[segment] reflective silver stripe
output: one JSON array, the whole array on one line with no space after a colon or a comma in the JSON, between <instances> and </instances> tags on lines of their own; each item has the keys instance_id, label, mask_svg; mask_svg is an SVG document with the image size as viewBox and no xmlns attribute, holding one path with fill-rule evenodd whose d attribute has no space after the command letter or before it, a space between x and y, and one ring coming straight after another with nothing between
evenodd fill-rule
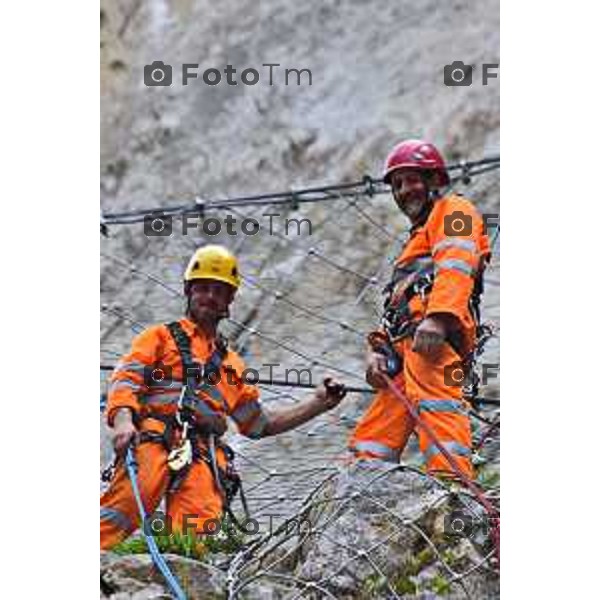
<instances>
[{"instance_id":1,"label":"reflective silver stripe","mask_svg":"<svg viewBox=\"0 0 600 600\"><path fill-rule=\"evenodd\" d=\"M132 361L128 362L118 362L115 367L114 372L118 372L125 371L142 374L143 376L145 368L149 365L146 365L138 361Z\"/></svg>"},{"instance_id":2,"label":"reflective silver stripe","mask_svg":"<svg viewBox=\"0 0 600 600\"><path fill-rule=\"evenodd\" d=\"M108 393L113 393L120 389L126 388L130 389L135 392L141 391L142 387L141 385L129 379L120 379L110 383L108 387Z\"/></svg>"},{"instance_id":3,"label":"reflective silver stripe","mask_svg":"<svg viewBox=\"0 0 600 600\"><path fill-rule=\"evenodd\" d=\"M252 439L257 439L261 437L265 428L268 423L268 421L264 413L261 410L261 412L256 419L256 421L245 433L246 436Z\"/></svg>"},{"instance_id":4,"label":"reflective silver stripe","mask_svg":"<svg viewBox=\"0 0 600 600\"><path fill-rule=\"evenodd\" d=\"M449 442L441 442L442 446L452 454L459 456L470 457L471 455L471 450L455 441ZM424 453L425 459L429 460L433 457L441 453L439 449L435 444L431 444Z\"/></svg>"},{"instance_id":5,"label":"reflective silver stripe","mask_svg":"<svg viewBox=\"0 0 600 600\"><path fill-rule=\"evenodd\" d=\"M152 394L181 394L181 389L184 387L178 381L174 381L169 385L160 385L156 383L147 387L148 390L147 393L148 396L152 396Z\"/></svg>"},{"instance_id":6,"label":"reflective silver stripe","mask_svg":"<svg viewBox=\"0 0 600 600\"><path fill-rule=\"evenodd\" d=\"M399 457L399 452L381 443L372 441L361 441L359 442L355 442L351 448L352 451L365 451L380 456L385 459L393 461L398 461Z\"/></svg>"},{"instance_id":7,"label":"reflective silver stripe","mask_svg":"<svg viewBox=\"0 0 600 600\"><path fill-rule=\"evenodd\" d=\"M439 412L448 413L465 414L465 410L460 402L452 400L421 400L418 405L418 412Z\"/></svg>"},{"instance_id":8,"label":"reflective silver stripe","mask_svg":"<svg viewBox=\"0 0 600 600\"><path fill-rule=\"evenodd\" d=\"M100 519L103 520L109 521L118 527L122 530L127 531L131 531L135 529L135 527L130 520L129 517L122 512L116 509L107 507L101 507L100 512Z\"/></svg>"},{"instance_id":9,"label":"reflective silver stripe","mask_svg":"<svg viewBox=\"0 0 600 600\"><path fill-rule=\"evenodd\" d=\"M442 269L459 271L471 277L474 273L475 269L465 261L460 259L449 259L438 262L435 266L435 270L436 274Z\"/></svg>"},{"instance_id":10,"label":"reflective silver stripe","mask_svg":"<svg viewBox=\"0 0 600 600\"><path fill-rule=\"evenodd\" d=\"M465 250L471 252L475 253L477 248L476 244L473 240L454 238L447 238L442 240L433 246L432 251L434 255L438 252L446 248L456 248Z\"/></svg>"}]
</instances>

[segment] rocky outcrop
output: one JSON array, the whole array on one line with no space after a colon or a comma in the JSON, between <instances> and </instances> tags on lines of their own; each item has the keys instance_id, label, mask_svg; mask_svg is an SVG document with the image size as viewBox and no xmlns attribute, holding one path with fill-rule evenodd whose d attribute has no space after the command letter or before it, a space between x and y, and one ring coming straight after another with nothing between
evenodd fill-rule
<instances>
[{"instance_id":1,"label":"rocky outcrop","mask_svg":"<svg viewBox=\"0 0 600 600\"><path fill-rule=\"evenodd\" d=\"M184 584L191 598L226 597L230 598L277 599L302 591L302 598L487 598L499 598L499 580L494 567L494 554L485 512L480 505L461 489L453 488L414 469L374 461L354 465L327 479L304 504L300 512L273 532L249 539L243 549L218 565L169 556L169 562ZM110 598L123 598L117 594L130 593L136 598L160 598L160 575L152 571L149 556L117 557L106 553L102 559L104 578L118 590Z\"/></svg>"},{"instance_id":2,"label":"rocky outcrop","mask_svg":"<svg viewBox=\"0 0 600 600\"><path fill-rule=\"evenodd\" d=\"M102 552L100 565L101 589L101 598L109 598L113 600L166 600L172 597L159 571L154 567L150 555L142 554L121 556L110 552ZM215 600L224 597L225 578L223 572L209 564L167 553L165 560L185 591L190 600Z\"/></svg>"}]
</instances>

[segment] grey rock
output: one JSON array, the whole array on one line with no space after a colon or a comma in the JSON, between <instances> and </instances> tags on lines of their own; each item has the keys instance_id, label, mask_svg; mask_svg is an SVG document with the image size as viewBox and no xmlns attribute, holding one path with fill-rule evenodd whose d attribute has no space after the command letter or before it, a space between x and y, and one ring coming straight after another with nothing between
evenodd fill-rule
<instances>
[{"instance_id":1,"label":"grey rock","mask_svg":"<svg viewBox=\"0 0 600 600\"><path fill-rule=\"evenodd\" d=\"M334 477L305 504L300 520L307 525L292 533L284 532L263 541L236 573L235 566L230 572L245 591L242 597L260 598L270 589L268 597L286 597L281 588L283 583L290 590L307 590L303 597L366 598L393 598L406 595L422 598L495 598L499 596L499 580L490 558L493 549L488 528L477 528L463 536L448 535L448 518L459 509L476 520L486 518L482 507L458 488L452 488L414 470L373 461L368 463L358 463ZM244 581L252 584L244 588Z\"/></svg>"},{"instance_id":2,"label":"grey rock","mask_svg":"<svg viewBox=\"0 0 600 600\"><path fill-rule=\"evenodd\" d=\"M101 576L101 597L113 600L160 600L172 598L161 574L154 566L150 554L120 555L110 552L101 552L100 572ZM223 572L208 564L167 553L164 557L169 567L177 578L190 600L213 599L223 598L225 581Z\"/></svg>"}]
</instances>

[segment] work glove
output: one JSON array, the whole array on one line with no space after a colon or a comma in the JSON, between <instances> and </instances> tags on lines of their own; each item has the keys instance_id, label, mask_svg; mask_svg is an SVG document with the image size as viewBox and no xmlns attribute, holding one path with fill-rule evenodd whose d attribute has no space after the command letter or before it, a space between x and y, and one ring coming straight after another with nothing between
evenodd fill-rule
<instances>
[{"instance_id":1,"label":"work glove","mask_svg":"<svg viewBox=\"0 0 600 600\"><path fill-rule=\"evenodd\" d=\"M341 382L331 377L325 377L322 385L317 388L315 394L320 403L322 404L325 410L330 410L336 407L346 395L346 388Z\"/></svg>"},{"instance_id":2,"label":"work glove","mask_svg":"<svg viewBox=\"0 0 600 600\"><path fill-rule=\"evenodd\" d=\"M373 388L380 389L387 387L387 383L384 376L387 374L387 360L385 356L378 352L369 352L367 359L366 380Z\"/></svg>"},{"instance_id":3,"label":"work glove","mask_svg":"<svg viewBox=\"0 0 600 600\"><path fill-rule=\"evenodd\" d=\"M111 436L114 450L117 456L124 456L130 444L135 444L137 441L137 430L133 422L131 410L127 409L120 409L115 416Z\"/></svg>"}]
</instances>

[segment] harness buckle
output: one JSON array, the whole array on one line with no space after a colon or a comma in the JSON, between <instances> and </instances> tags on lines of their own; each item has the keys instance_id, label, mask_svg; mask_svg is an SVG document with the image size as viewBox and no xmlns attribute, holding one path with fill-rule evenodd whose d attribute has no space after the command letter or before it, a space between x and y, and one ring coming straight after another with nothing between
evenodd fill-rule
<instances>
[{"instance_id":1,"label":"harness buckle","mask_svg":"<svg viewBox=\"0 0 600 600\"><path fill-rule=\"evenodd\" d=\"M174 472L177 472L181 470L192 463L193 455L193 451L191 442L189 438L185 438L179 446L173 449L168 455L167 462L169 469Z\"/></svg>"},{"instance_id":2,"label":"harness buckle","mask_svg":"<svg viewBox=\"0 0 600 600\"><path fill-rule=\"evenodd\" d=\"M179 445L170 451L167 459L167 463L171 471L175 472L179 471L191 463L193 459L193 450L191 441L188 436L188 429L189 425L187 421L184 420L181 441Z\"/></svg>"},{"instance_id":3,"label":"harness buckle","mask_svg":"<svg viewBox=\"0 0 600 600\"><path fill-rule=\"evenodd\" d=\"M412 284L414 293L419 295L424 304L426 300L426 294L430 292L433 282L433 278L428 274L418 279Z\"/></svg>"}]
</instances>

